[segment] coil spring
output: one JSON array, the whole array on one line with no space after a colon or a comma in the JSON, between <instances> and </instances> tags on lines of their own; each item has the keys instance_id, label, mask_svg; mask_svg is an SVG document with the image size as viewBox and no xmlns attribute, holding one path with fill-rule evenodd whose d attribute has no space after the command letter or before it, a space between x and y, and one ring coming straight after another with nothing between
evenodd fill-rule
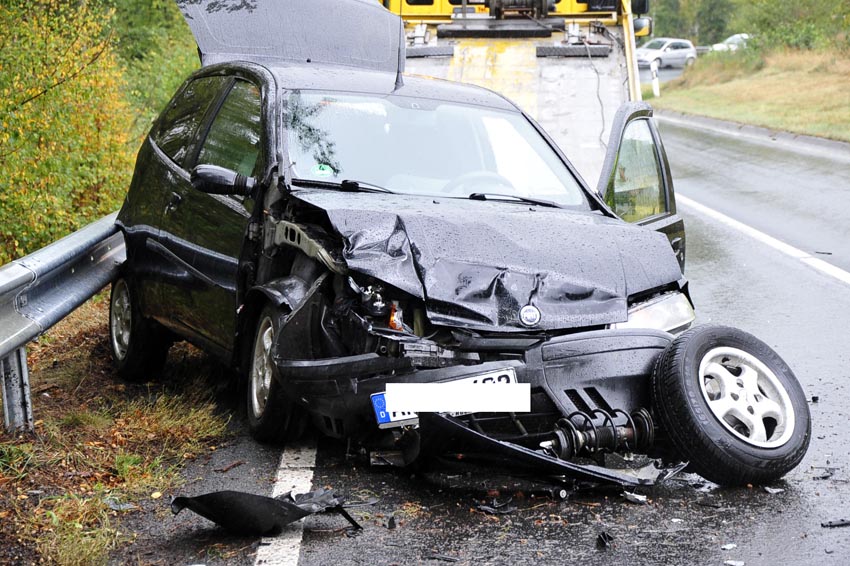
<instances>
[{"instance_id":1,"label":"coil spring","mask_svg":"<svg viewBox=\"0 0 850 566\"><path fill-rule=\"evenodd\" d=\"M615 409L610 412L598 408L590 412L576 411L558 420L552 434L552 439L540 445L549 450L558 458L568 460L585 451L590 453L614 452L622 449L629 451L644 451L654 444L654 424L648 410L641 408L630 414L620 409ZM600 426L593 420L599 417L603 420ZM624 421L618 425L615 421L619 416Z\"/></svg>"}]
</instances>

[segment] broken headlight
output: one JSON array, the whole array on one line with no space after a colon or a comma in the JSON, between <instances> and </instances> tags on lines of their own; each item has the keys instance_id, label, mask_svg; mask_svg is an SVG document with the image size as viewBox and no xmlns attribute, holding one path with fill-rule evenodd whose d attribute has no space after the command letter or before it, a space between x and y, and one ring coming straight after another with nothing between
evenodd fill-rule
<instances>
[{"instance_id":1,"label":"broken headlight","mask_svg":"<svg viewBox=\"0 0 850 566\"><path fill-rule=\"evenodd\" d=\"M653 329L662 330L674 334L681 332L687 329L695 319L695 313L689 299L683 294L679 292L674 292L656 296L644 302L633 304L628 311L628 321L611 324L611 328L621 329L628 328Z\"/></svg>"}]
</instances>

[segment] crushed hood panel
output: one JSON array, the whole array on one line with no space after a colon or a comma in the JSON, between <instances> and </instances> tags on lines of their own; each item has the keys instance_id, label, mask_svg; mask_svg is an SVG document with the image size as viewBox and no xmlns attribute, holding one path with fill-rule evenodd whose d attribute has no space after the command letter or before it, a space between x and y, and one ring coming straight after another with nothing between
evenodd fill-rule
<instances>
[{"instance_id":1,"label":"crushed hood panel","mask_svg":"<svg viewBox=\"0 0 850 566\"><path fill-rule=\"evenodd\" d=\"M176 0L198 44L203 65L239 60L259 62L278 61L338 65L394 73L403 71L405 56L404 30L402 20L372 0Z\"/></svg>"},{"instance_id":2,"label":"crushed hood panel","mask_svg":"<svg viewBox=\"0 0 850 566\"><path fill-rule=\"evenodd\" d=\"M500 332L529 330L519 322L519 310L530 303L540 310L542 317L537 329L575 328L626 321L628 296L678 281L683 276L665 235L593 213L536 207L508 202L486 202L458 199L376 194L355 194L316 190L297 190L295 196L325 211L331 224L345 242L343 256L350 270L376 278L425 301L428 318L434 324Z\"/></svg>"}]
</instances>

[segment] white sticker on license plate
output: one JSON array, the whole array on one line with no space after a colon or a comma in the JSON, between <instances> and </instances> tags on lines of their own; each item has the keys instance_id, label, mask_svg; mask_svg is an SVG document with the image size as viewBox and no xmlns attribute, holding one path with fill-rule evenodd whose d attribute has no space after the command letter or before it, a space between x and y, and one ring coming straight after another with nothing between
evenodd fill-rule
<instances>
[{"instance_id":1,"label":"white sticker on license plate","mask_svg":"<svg viewBox=\"0 0 850 566\"><path fill-rule=\"evenodd\" d=\"M506 411L527 412L530 408L530 384L517 384L515 368L505 368L465 378L439 383L417 384L388 384L389 398L387 392L372 394L371 399L373 408L379 428L387 428L418 424L418 414L412 410L400 411L398 406L394 406L393 398L402 403L410 403L411 392L417 406L422 407L432 412L444 412L456 417L471 412ZM505 384L497 389L489 389L494 384ZM400 392L407 400L398 396Z\"/></svg>"}]
</instances>

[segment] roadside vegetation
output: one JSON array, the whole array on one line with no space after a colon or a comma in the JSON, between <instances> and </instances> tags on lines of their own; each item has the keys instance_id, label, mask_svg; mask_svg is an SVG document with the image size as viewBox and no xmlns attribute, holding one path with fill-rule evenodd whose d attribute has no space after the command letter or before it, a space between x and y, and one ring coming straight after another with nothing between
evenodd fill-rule
<instances>
[{"instance_id":1,"label":"roadside vegetation","mask_svg":"<svg viewBox=\"0 0 850 566\"><path fill-rule=\"evenodd\" d=\"M226 439L228 417L218 410L208 375L225 377L222 369L195 350L183 344L175 346L165 376L151 376L151 383L125 384L115 378L108 353L108 332L106 328L108 298L105 292L88 303L28 348L30 375L36 422L35 433L13 436L0 432L0 564L18 564L44 562L64 565L105 564L109 551L134 537L121 529L120 516L144 507L168 505L160 496L180 484L180 469L185 462L208 454Z\"/></svg>"},{"instance_id":2,"label":"roadside vegetation","mask_svg":"<svg viewBox=\"0 0 850 566\"><path fill-rule=\"evenodd\" d=\"M680 78L661 85L661 97L653 100L651 88L644 86L644 96L654 107L766 127L772 129L850 142L850 62L845 54L835 51L776 50L765 54L759 52L710 54L700 60Z\"/></svg>"},{"instance_id":3,"label":"roadside vegetation","mask_svg":"<svg viewBox=\"0 0 850 566\"><path fill-rule=\"evenodd\" d=\"M194 42L173 0L8 0L0 3L0 196L0 264L29 253L118 208L129 183L138 146L151 121L186 75L198 64Z\"/></svg>"},{"instance_id":4,"label":"roadside vegetation","mask_svg":"<svg viewBox=\"0 0 850 566\"><path fill-rule=\"evenodd\" d=\"M6 0L0 7L0 264L29 253L118 208L130 182L136 151L155 116L198 61L193 41L173 0ZM121 529L120 516L146 506L166 504L159 495L179 484L182 464L212 451L227 435L228 417L218 411L208 376L224 371L185 344L175 347L165 376L151 376L151 383L129 384L115 379L108 352L108 294L102 293L27 348L36 422L34 434L9 435L0 428L0 564L52 563L73 565L105 563L110 550L133 538Z\"/></svg>"},{"instance_id":5,"label":"roadside vegetation","mask_svg":"<svg viewBox=\"0 0 850 566\"><path fill-rule=\"evenodd\" d=\"M850 141L850 19L850 1L802 0L790 4L763 0L729 3L728 20L716 34L693 33L701 28L697 19L682 16L697 11L687 9L671 19L664 18L671 5L694 5L700 2L681 0L658 0L656 35L677 35L694 39L695 43L706 45L735 33L748 33L751 37L746 48L733 52L715 52L704 55L678 79L665 83L661 88L661 97L651 101L654 107L766 127L773 129L846 141ZM652 98L651 88L644 88L644 99Z\"/></svg>"}]
</instances>

